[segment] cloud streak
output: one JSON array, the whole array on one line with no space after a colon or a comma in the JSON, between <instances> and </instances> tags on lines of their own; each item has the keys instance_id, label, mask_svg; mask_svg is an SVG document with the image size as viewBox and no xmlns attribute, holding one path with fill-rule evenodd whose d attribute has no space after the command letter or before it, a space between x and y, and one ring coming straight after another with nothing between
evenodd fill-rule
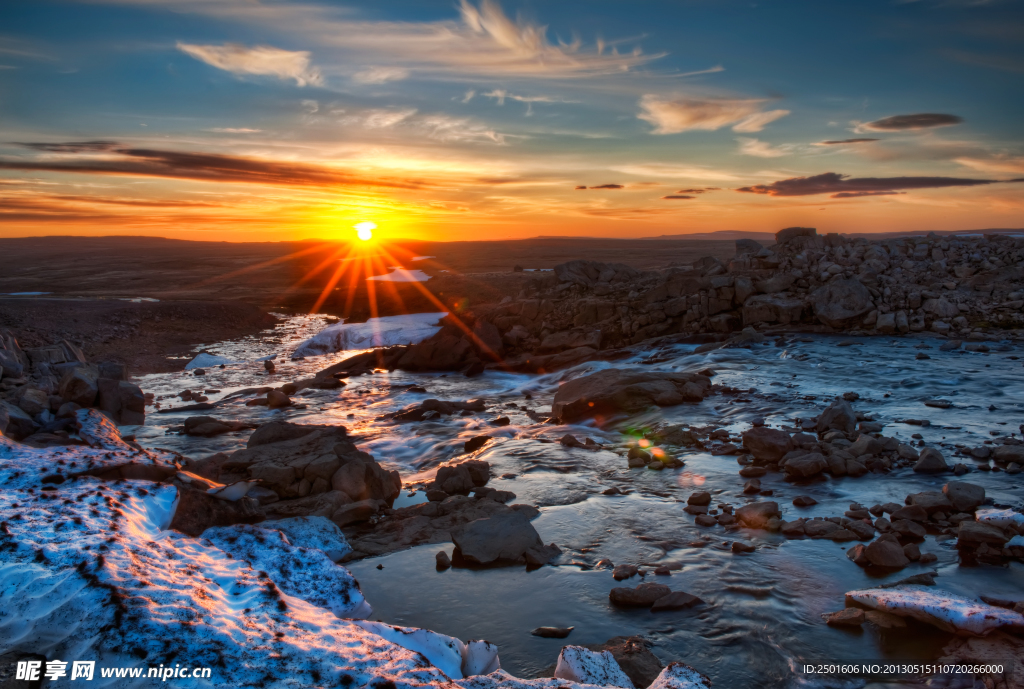
<instances>
[{"instance_id":1,"label":"cloud streak","mask_svg":"<svg viewBox=\"0 0 1024 689\"><path fill-rule=\"evenodd\" d=\"M319 71L311 66L309 51L289 51L269 46L247 47L239 44L211 45L190 44L179 42L177 48L197 60L222 70L241 75L256 75L275 76L281 79L294 79L298 86L315 85L323 85L323 78Z\"/></svg>"},{"instance_id":2,"label":"cloud streak","mask_svg":"<svg viewBox=\"0 0 1024 689\"><path fill-rule=\"evenodd\" d=\"M881 132L917 130L955 125L964 122L963 118L954 115L933 113L920 113L916 114L891 116L859 125L858 130L877 131Z\"/></svg>"},{"instance_id":3,"label":"cloud streak","mask_svg":"<svg viewBox=\"0 0 1024 689\"><path fill-rule=\"evenodd\" d=\"M836 140L829 140L815 143L819 146L826 145L846 145L881 141L877 138L848 138L850 139Z\"/></svg>"},{"instance_id":4,"label":"cloud streak","mask_svg":"<svg viewBox=\"0 0 1024 689\"><path fill-rule=\"evenodd\" d=\"M0 157L0 169L31 171L182 179L207 182L255 184L288 187L375 187L417 189L434 186L424 181L360 175L329 166L215 154L119 147L111 146L111 142L80 142L67 144L26 144L29 148L49 152L74 153L102 151L104 155L30 161Z\"/></svg>"},{"instance_id":5,"label":"cloud streak","mask_svg":"<svg viewBox=\"0 0 1024 689\"><path fill-rule=\"evenodd\" d=\"M755 185L738 188L736 191L780 197L790 197L823 194L827 193L832 194L832 198L849 198L853 196L860 196L890 194L896 190L959 187L968 187L998 183L1000 180L943 177L923 177L853 178L837 173L830 172L808 177L799 177L781 180L769 184ZM1023 180L1006 180L1010 182L1018 182Z\"/></svg>"}]
</instances>

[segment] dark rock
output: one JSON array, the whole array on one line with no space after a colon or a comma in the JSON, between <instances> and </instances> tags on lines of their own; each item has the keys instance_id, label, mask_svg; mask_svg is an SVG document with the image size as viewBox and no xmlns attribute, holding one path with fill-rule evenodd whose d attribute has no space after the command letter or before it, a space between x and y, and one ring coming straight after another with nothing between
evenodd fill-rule
<instances>
[{"instance_id":1,"label":"dark rock","mask_svg":"<svg viewBox=\"0 0 1024 689\"><path fill-rule=\"evenodd\" d=\"M436 563L436 568L439 570L445 570L453 566L448 553L442 550L437 553L435 557Z\"/></svg>"},{"instance_id":2,"label":"dark rock","mask_svg":"<svg viewBox=\"0 0 1024 689\"><path fill-rule=\"evenodd\" d=\"M830 404L822 413L818 419L816 429L818 433L824 433L829 430L839 430L845 433L853 433L856 423L856 416L850 404L845 400L837 399Z\"/></svg>"},{"instance_id":3,"label":"dark rock","mask_svg":"<svg viewBox=\"0 0 1024 689\"><path fill-rule=\"evenodd\" d=\"M685 609L699 605L705 602L698 597L682 591L674 591L660 598L655 601L651 608L653 612L668 610L674 610Z\"/></svg>"},{"instance_id":4,"label":"dark rock","mask_svg":"<svg viewBox=\"0 0 1024 689\"><path fill-rule=\"evenodd\" d=\"M476 451L484 446L491 440L490 436L476 436L464 442L464 452L468 454Z\"/></svg>"},{"instance_id":5,"label":"dark rock","mask_svg":"<svg viewBox=\"0 0 1024 689\"><path fill-rule=\"evenodd\" d=\"M985 499L985 489L977 485L965 482L949 482L943 486L942 491L952 505L955 510L959 512L972 512L984 503Z\"/></svg>"},{"instance_id":6,"label":"dark rock","mask_svg":"<svg viewBox=\"0 0 1024 689\"><path fill-rule=\"evenodd\" d=\"M839 279L834 280L814 291L808 298L813 308L815 316L824 324L836 328L847 327L858 323L874 306L871 295L867 287L857 279Z\"/></svg>"},{"instance_id":7,"label":"dark rock","mask_svg":"<svg viewBox=\"0 0 1024 689\"><path fill-rule=\"evenodd\" d=\"M984 544L994 545L1001 548L1009 540L1003 531L995 526L979 522L965 520L960 523L957 535L957 547L962 548L976 548Z\"/></svg>"},{"instance_id":8,"label":"dark rock","mask_svg":"<svg viewBox=\"0 0 1024 689\"><path fill-rule=\"evenodd\" d=\"M560 639L568 637L574 628L574 627L561 628L553 627L538 627L531 631L531 635L543 638L556 638Z\"/></svg>"},{"instance_id":9,"label":"dark rock","mask_svg":"<svg viewBox=\"0 0 1024 689\"><path fill-rule=\"evenodd\" d=\"M792 504L798 507L808 507L817 504L816 500L809 496L798 496L793 499Z\"/></svg>"},{"instance_id":10,"label":"dark rock","mask_svg":"<svg viewBox=\"0 0 1024 689\"><path fill-rule=\"evenodd\" d=\"M757 502L746 505L737 509L735 515L741 525L751 528L758 528L762 529L767 528L769 519L773 517L779 517L781 514L777 503L773 501L768 501L764 502Z\"/></svg>"},{"instance_id":11,"label":"dark rock","mask_svg":"<svg viewBox=\"0 0 1024 689\"><path fill-rule=\"evenodd\" d=\"M798 237L816 237L816 228L800 227L789 227L781 230L776 233L775 238L777 244L785 244Z\"/></svg>"},{"instance_id":12,"label":"dark rock","mask_svg":"<svg viewBox=\"0 0 1024 689\"><path fill-rule=\"evenodd\" d=\"M823 616L826 622L830 626L861 626L865 621L865 614L863 610L859 608L852 607L836 612L827 614Z\"/></svg>"},{"instance_id":13,"label":"dark rock","mask_svg":"<svg viewBox=\"0 0 1024 689\"><path fill-rule=\"evenodd\" d=\"M756 459L769 462L777 462L786 454L794 449L791 437L783 431L764 427L755 427L745 432L742 437L744 445Z\"/></svg>"},{"instance_id":14,"label":"dark rock","mask_svg":"<svg viewBox=\"0 0 1024 689\"><path fill-rule=\"evenodd\" d=\"M753 545L741 542L742 541L734 541L731 545L731 549L734 554L750 553L755 551L755 547Z\"/></svg>"},{"instance_id":15,"label":"dark rock","mask_svg":"<svg viewBox=\"0 0 1024 689\"><path fill-rule=\"evenodd\" d=\"M879 567L898 569L907 566L910 561L899 544L900 543L880 538L865 546L864 553L871 565Z\"/></svg>"},{"instance_id":16,"label":"dark rock","mask_svg":"<svg viewBox=\"0 0 1024 689\"><path fill-rule=\"evenodd\" d=\"M246 496L235 501L220 500L203 490L184 483L178 485L179 503L173 517L170 528L190 536L197 538L208 528L216 526L228 526L234 524L253 524L265 520L265 515L256 501Z\"/></svg>"},{"instance_id":17,"label":"dark rock","mask_svg":"<svg viewBox=\"0 0 1024 689\"><path fill-rule=\"evenodd\" d=\"M637 566L629 564L621 564L614 567L612 573L613 578L617 581L624 580L636 575L638 572Z\"/></svg>"},{"instance_id":18,"label":"dark rock","mask_svg":"<svg viewBox=\"0 0 1024 689\"><path fill-rule=\"evenodd\" d=\"M569 381L561 385L555 395L551 412L564 423L568 423L591 417L607 418L622 413L636 413L652 405L663 406L677 405L686 402L700 402L710 387L710 379L699 374L671 373L656 373L633 369L606 369Z\"/></svg>"},{"instance_id":19,"label":"dark rock","mask_svg":"<svg viewBox=\"0 0 1024 689\"><path fill-rule=\"evenodd\" d=\"M634 588L620 587L612 588L609 594L610 601L615 605L623 607L649 607L662 598L672 593L669 587L661 584L651 583L643 583Z\"/></svg>"},{"instance_id":20,"label":"dark rock","mask_svg":"<svg viewBox=\"0 0 1024 689\"><path fill-rule=\"evenodd\" d=\"M710 505L711 499L710 493L706 491L702 491L691 494L686 501L688 505L701 506L707 507L706 506Z\"/></svg>"},{"instance_id":21,"label":"dark rock","mask_svg":"<svg viewBox=\"0 0 1024 689\"><path fill-rule=\"evenodd\" d=\"M918 460L913 467L913 471L919 473L940 473L950 470L942 454L934 448L928 447L921 450Z\"/></svg>"},{"instance_id":22,"label":"dark rock","mask_svg":"<svg viewBox=\"0 0 1024 689\"><path fill-rule=\"evenodd\" d=\"M545 565L553 559L560 555L562 551L553 543L546 546L543 545L527 549L524 553L524 557L528 566L533 567L539 567Z\"/></svg>"},{"instance_id":23,"label":"dark rock","mask_svg":"<svg viewBox=\"0 0 1024 689\"><path fill-rule=\"evenodd\" d=\"M527 517L520 512L508 511L489 518L476 520L452 530L452 541L458 547L462 557L471 562L484 565L505 561L519 561L527 550L545 546Z\"/></svg>"}]
</instances>

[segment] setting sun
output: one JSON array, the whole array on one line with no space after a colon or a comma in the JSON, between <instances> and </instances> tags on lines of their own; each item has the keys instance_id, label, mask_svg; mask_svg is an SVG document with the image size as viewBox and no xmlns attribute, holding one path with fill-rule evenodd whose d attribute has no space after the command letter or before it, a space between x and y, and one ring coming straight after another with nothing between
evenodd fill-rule
<instances>
[{"instance_id":1,"label":"setting sun","mask_svg":"<svg viewBox=\"0 0 1024 689\"><path fill-rule=\"evenodd\" d=\"M360 222L354 226L357 232L358 238L363 241L369 241L373 236L373 230L377 228L376 224L372 222Z\"/></svg>"}]
</instances>

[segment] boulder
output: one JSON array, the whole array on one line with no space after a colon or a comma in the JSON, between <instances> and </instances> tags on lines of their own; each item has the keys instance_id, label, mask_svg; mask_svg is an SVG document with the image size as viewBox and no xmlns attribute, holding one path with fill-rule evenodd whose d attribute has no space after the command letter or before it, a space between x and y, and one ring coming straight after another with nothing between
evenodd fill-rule
<instances>
[{"instance_id":1,"label":"boulder","mask_svg":"<svg viewBox=\"0 0 1024 689\"><path fill-rule=\"evenodd\" d=\"M28 387L30 388L24 388L18 401L18 406L29 416L33 417L50 408L48 395L45 391Z\"/></svg>"},{"instance_id":2,"label":"boulder","mask_svg":"<svg viewBox=\"0 0 1024 689\"><path fill-rule=\"evenodd\" d=\"M525 552L533 548L544 547L539 535L525 515L519 511L509 510L484 519L479 519L458 527L451 531L452 541L459 550L462 557L470 562L483 565L497 563L501 561L523 561Z\"/></svg>"},{"instance_id":3,"label":"boulder","mask_svg":"<svg viewBox=\"0 0 1024 689\"><path fill-rule=\"evenodd\" d=\"M746 505L737 509L735 515L741 525L750 528L757 528L762 529L767 528L769 519L773 517L780 517L781 513L777 502L771 501L757 502Z\"/></svg>"},{"instance_id":4,"label":"boulder","mask_svg":"<svg viewBox=\"0 0 1024 689\"><path fill-rule=\"evenodd\" d=\"M32 418L20 408L0 398L0 432L15 440L21 440L35 433L38 426Z\"/></svg>"},{"instance_id":5,"label":"boulder","mask_svg":"<svg viewBox=\"0 0 1024 689\"><path fill-rule=\"evenodd\" d=\"M1001 529L992 525L974 521L966 520L960 523L957 534L957 544L959 548L976 548L983 544L992 545L1001 548L1009 540Z\"/></svg>"},{"instance_id":6,"label":"boulder","mask_svg":"<svg viewBox=\"0 0 1024 689\"><path fill-rule=\"evenodd\" d=\"M742 434L744 445L756 459L768 462L777 462L787 453L793 450L794 446L790 435L783 431L762 426L752 428Z\"/></svg>"},{"instance_id":7,"label":"boulder","mask_svg":"<svg viewBox=\"0 0 1024 689\"><path fill-rule=\"evenodd\" d=\"M785 244L797 237L816 237L816 228L800 227L789 227L781 230L776 233L775 238L777 244Z\"/></svg>"},{"instance_id":8,"label":"boulder","mask_svg":"<svg viewBox=\"0 0 1024 689\"><path fill-rule=\"evenodd\" d=\"M625 637L621 636L610 639L602 644L589 644L585 647L594 652L606 651L611 653L620 668L632 682L636 689L644 689L652 684L658 677L662 670L662 663L650 649L651 643L640 636Z\"/></svg>"},{"instance_id":9,"label":"boulder","mask_svg":"<svg viewBox=\"0 0 1024 689\"><path fill-rule=\"evenodd\" d=\"M330 478L330 488L346 493L353 501L376 500L391 504L401 491L401 481L397 471L387 471L371 459L366 461L354 454L348 462L339 467Z\"/></svg>"},{"instance_id":10,"label":"boulder","mask_svg":"<svg viewBox=\"0 0 1024 689\"><path fill-rule=\"evenodd\" d=\"M563 647L558 657L554 673L555 678L586 685L592 685L625 689L634 689L633 683L621 669L610 652L606 651L595 652L581 646L569 645Z\"/></svg>"},{"instance_id":11,"label":"boulder","mask_svg":"<svg viewBox=\"0 0 1024 689\"><path fill-rule=\"evenodd\" d=\"M653 405L668 406L701 401L710 387L710 379L698 373L661 373L644 371L639 369L607 369L572 380L561 385L555 395L551 412L565 424L592 417L605 418L624 413L629 414L642 411Z\"/></svg>"},{"instance_id":12,"label":"boulder","mask_svg":"<svg viewBox=\"0 0 1024 689\"><path fill-rule=\"evenodd\" d=\"M810 453L805 455L787 460L784 467L786 475L793 478L811 478L823 472L829 465L824 456L819 453Z\"/></svg>"},{"instance_id":13,"label":"boulder","mask_svg":"<svg viewBox=\"0 0 1024 689\"><path fill-rule=\"evenodd\" d=\"M864 553L870 564L879 567L898 569L907 566L910 562L899 543L893 540L880 538L865 546Z\"/></svg>"},{"instance_id":14,"label":"boulder","mask_svg":"<svg viewBox=\"0 0 1024 689\"><path fill-rule=\"evenodd\" d=\"M948 499L944 492L932 491L927 491L907 495L907 504L922 507L929 516L937 512L942 512L948 514L952 509L953 505Z\"/></svg>"},{"instance_id":15,"label":"boulder","mask_svg":"<svg viewBox=\"0 0 1024 689\"><path fill-rule=\"evenodd\" d=\"M845 433L852 433L856 425L856 416L850 404L845 400L837 398L822 413L819 417L816 426L817 433L824 433L829 430L839 430Z\"/></svg>"},{"instance_id":16,"label":"boulder","mask_svg":"<svg viewBox=\"0 0 1024 689\"><path fill-rule=\"evenodd\" d=\"M934 448L930 447L926 447L921 450L918 460L913 467L913 471L919 473L938 473L948 471L949 467L946 462L942 454Z\"/></svg>"},{"instance_id":17,"label":"boulder","mask_svg":"<svg viewBox=\"0 0 1024 689\"><path fill-rule=\"evenodd\" d=\"M814 291L809 297L815 315L823 324L836 328L841 328L854 325L863 319L874 307L870 292L858 279L835 279Z\"/></svg>"},{"instance_id":18,"label":"boulder","mask_svg":"<svg viewBox=\"0 0 1024 689\"><path fill-rule=\"evenodd\" d=\"M671 594L671 589L665 585L653 583L643 583L634 588L622 587L612 588L609 594L609 598L612 604L623 607L649 607L659 600Z\"/></svg>"},{"instance_id":19,"label":"boulder","mask_svg":"<svg viewBox=\"0 0 1024 689\"><path fill-rule=\"evenodd\" d=\"M953 507L958 512L972 512L984 503L985 499L985 489L977 485L965 482L949 482L943 486L942 491Z\"/></svg>"},{"instance_id":20,"label":"boulder","mask_svg":"<svg viewBox=\"0 0 1024 689\"><path fill-rule=\"evenodd\" d=\"M197 538L208 528L218 526L229 526L235 524L254 524L264 520L265 516L256 501L246 496L234 501L223 500L209 494L203 489L184 483L178 483L178 497L179 501L169 528Z\"/></svg>"},{"instance_id":21,"label":"boulder","mask_svg":"<svg viewBox=\"0 0 1024 689\"><path fill-rule=\"evenodd\" d=\"M995 461L1001 463L1009 463L1014 462L1020 464L1024 464L1024 445L1003 445L993 449L992 456Z\"/></svg>"},{"instance_id":22,"label":"boulder","mask_svg":"<svg viewBox=\"0 0 1024 689\"><path fill-rule=\"evenodd\" d=\"M82 407L90 407L94 405L99 391L98 386L98 370L91 366L79 366L66 371L59 385L58 394L66 401L74 402Z\"/></svg>"}]
</instances>

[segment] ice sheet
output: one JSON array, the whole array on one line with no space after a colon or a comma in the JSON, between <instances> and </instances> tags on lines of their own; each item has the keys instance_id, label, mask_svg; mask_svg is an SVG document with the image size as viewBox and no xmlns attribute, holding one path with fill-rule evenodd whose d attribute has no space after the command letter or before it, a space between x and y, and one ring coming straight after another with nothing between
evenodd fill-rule
<instances>
[{"instance_id":1,"label":"ice sheet","mask_svg":"<svg viewBox=\"0 0 1024 689\"><path fill-rule=\"evenodd\" d=\"M448 313L435 312L372 318L364 323L339 323L328 327L299 346L292 356L314 356L338 351L366 349L376 347L417 343L435 334L441 328L436 323Z\"/></svg>"},{"instance_id":2,"label":"ice sheet","mask_svg":"<svg viewBox=\"0 0 1024 689\"><path fill-rule=\"evenodd\" d=\"M398 267L391 267L391 272L384 275L372 276L367 278L368 281L395 282L426 282L432 277L421 270L409 270Z\"/></svg>"}]
</instances>

